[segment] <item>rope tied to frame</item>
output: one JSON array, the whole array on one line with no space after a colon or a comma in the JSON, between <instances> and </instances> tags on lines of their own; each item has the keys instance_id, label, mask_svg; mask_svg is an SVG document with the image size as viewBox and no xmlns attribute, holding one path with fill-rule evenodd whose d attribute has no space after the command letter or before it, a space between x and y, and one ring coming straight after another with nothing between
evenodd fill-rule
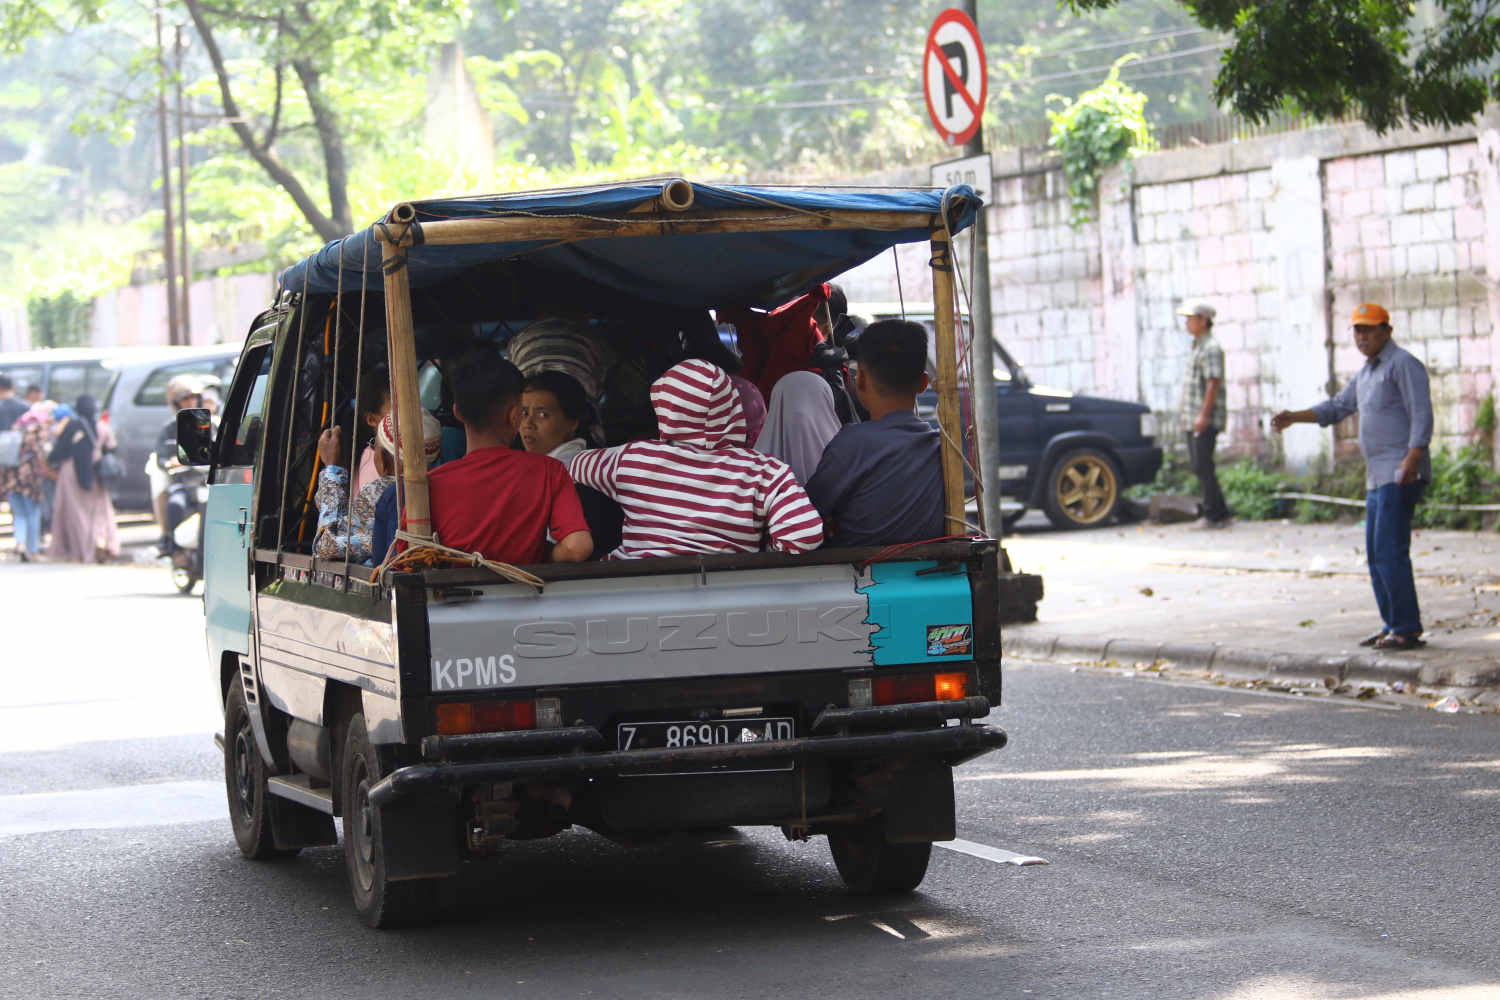
<instances>
[{"instance_id":1,"label":"rope tied to frame","mask_svg":"<svg viewBox=\"0 0 1500 1000\"><path fill-rule=\"evenodd\" d=\"M545 581L533 574L510 564L489 559L479 552L468 552L443 545L434 539L415 535L398 529L394 540L407 542L407 551L393 555L389 554L376 570L376 576L384 583L387 572L466 567L488 569L506 581L531 587L539 594L545 589Z\"/></svg>"},{"instance_id":2,"label":"rope tied to frame","mask_svg":"<svg viewBox=\"0 0 1500 1000\"><path fill-rule=\"evenodd\" d=\"M385 220L378 221L372 226L380 232L383 241L399 246L410 236L409 246L420 246L425 244L425 235L420 222L414 219L406 222L392 222ZM400 227L399 236L394 227Z\"/></svg>"}]
</instances>

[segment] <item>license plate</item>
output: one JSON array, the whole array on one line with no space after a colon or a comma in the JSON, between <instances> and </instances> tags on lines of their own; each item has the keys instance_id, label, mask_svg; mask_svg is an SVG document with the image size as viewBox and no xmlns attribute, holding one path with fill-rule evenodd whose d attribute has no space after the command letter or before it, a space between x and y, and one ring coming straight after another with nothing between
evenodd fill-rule
<instances>
[{"instance_id":1,"label":"license plate","mask_svg":"<svg viewBox=\"0 0 1500 1000\"><path fill-rule=\"evenodd\" d=\"M794 720L790 718L747 718L733 720L687 721L661 721L620 723L617 728L617 745L619 750L672 749L708 745L748 744L792 740L795 736Z\"/></svg>"}]
</instances>

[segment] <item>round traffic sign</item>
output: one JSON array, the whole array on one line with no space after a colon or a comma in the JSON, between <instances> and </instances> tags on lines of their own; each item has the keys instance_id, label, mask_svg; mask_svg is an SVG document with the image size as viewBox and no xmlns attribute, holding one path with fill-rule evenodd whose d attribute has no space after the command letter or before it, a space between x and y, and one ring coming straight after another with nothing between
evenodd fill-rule
<instances>
[{"instance_id":1,"label":"round traffic sign","mask_svg":"<svg viewBox=\"0 0 1500 1000\"><path fill-rule=\"evenodd\" d=\"M937 16L929 32L923 58L924 93L930 118L944 141L959 146L969 141L979 128L987 95L987 74L984 48L976 25L964 12L950 8Z\"/></svg>"}]
</instances>

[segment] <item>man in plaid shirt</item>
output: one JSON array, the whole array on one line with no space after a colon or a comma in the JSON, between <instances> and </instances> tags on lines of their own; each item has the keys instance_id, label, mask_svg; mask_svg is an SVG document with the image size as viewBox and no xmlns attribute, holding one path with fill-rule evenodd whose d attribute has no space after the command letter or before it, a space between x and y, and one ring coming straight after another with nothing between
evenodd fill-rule
<instances>
[{"instance_id":1,"label":"man in plaid shirt","mask_svg":"<svg viewBox=\"0 0 1500 1000\"><path fill-rule=\"evenodd\" d=\"M1205 303L1195 303L1182 308L1177 313L1186 317L1186 328L1194 339L1182 404L1182 418L1188 442L1191 465L1203 488L1200 519L1194 526L1205 528L1222 528L1230 525L1231 517L1216 475L1214 452L1217 435L1227 426L1227 410L1223 387L1225 368L1224 353L1211 334L1216 309Z\"/></svg>"}]
</instances>

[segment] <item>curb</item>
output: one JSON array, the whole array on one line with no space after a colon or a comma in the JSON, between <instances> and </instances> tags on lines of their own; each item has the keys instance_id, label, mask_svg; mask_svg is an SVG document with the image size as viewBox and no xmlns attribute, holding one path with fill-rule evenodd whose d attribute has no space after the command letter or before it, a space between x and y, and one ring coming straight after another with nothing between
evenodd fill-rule
<instances>
[{"instance_id":1,"label":"curb","mask_svg":"<svg viewBox=\"0 0 1500 1000\"><path fill-rule=\"evenodd\" d=\"M1377 653L1335 654L1298 654L1218 644L1166 643L1141 640L1002 631L1002 654L1047 660L1054 659L1096 662L1108 660L1167 664L1181 668L1255 679L1299 680L1320 683L1330 676L1340 683L1387 684L1397 682L1439 687L1480 687L1500 685L1500 662L1468 658L1447 662L1425 662Z\"/></svg>"}]
</instances>

